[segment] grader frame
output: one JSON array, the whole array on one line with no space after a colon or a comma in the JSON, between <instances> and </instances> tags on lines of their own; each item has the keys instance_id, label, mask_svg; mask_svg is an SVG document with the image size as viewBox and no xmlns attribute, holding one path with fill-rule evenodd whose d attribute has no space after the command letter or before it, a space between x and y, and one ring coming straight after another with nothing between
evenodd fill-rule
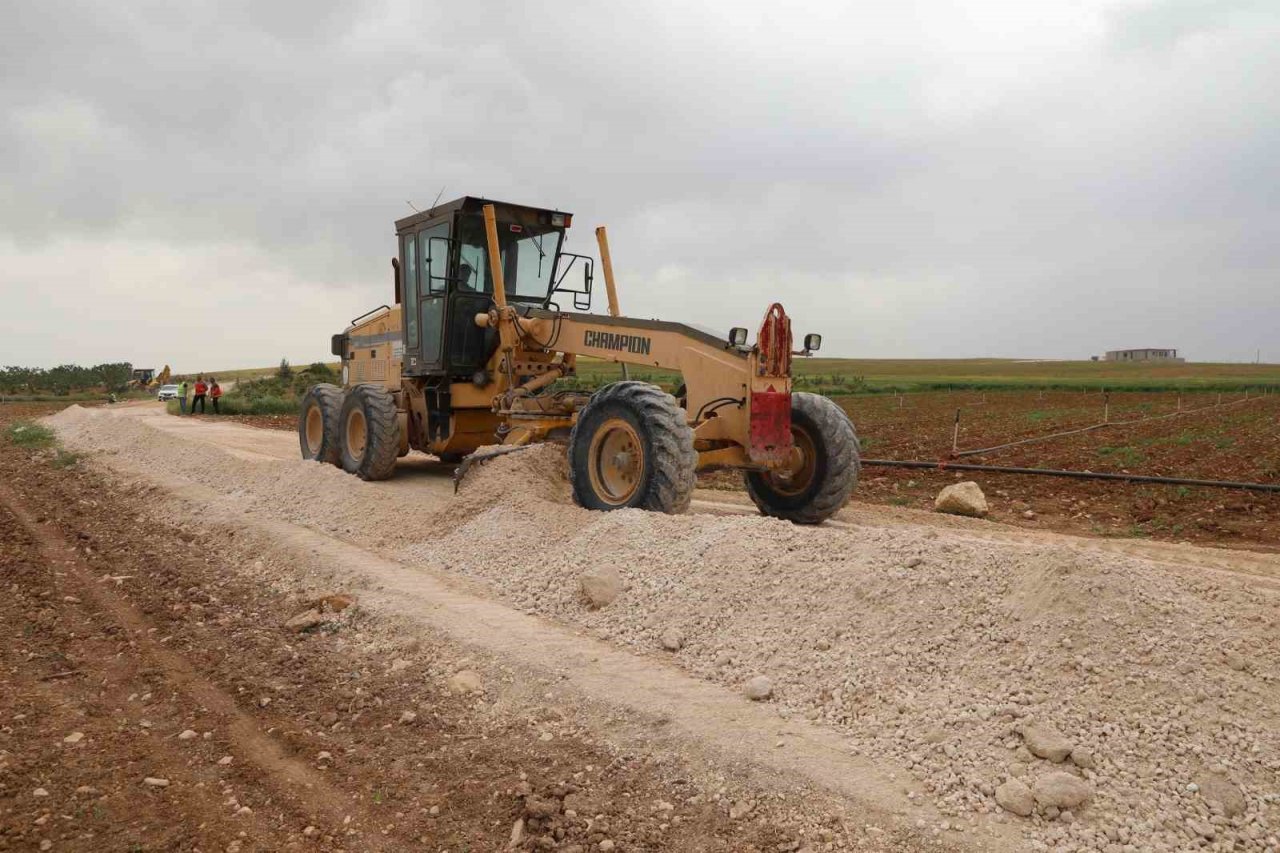
<instances>
[{"instance_id":1,"label":"grader frame","mask_svg":"<svg viewBox=\"0 0 1280 853\"><path fill-rule=\"evenodd\" d=\"M560 248L571 214L464 198L444 207L452 225L430 212L397 223L403 251L395 261L397 305L374 310L334 338L334 352L344 357L343 388L317 386L308 393L299 427L303 456L337 464L368 480L391 476L396 457L416 449L453 462L497 443L505 450L545 441L567 441L576 499L592 509L634 506L673 512L687 507L696 471L731 467L747 472L747 488L763 511L802 522L822 521L844 503L857 477L857 441L847 417L825 398L791 393L791 356L816 350L821 338L809 335L801 352L794 353L789 319L779 303L769 307L754 346L747 346L745 328L721 338L685 324L622 317L605 228L596 229L608 300L608 315L561 311L553 300L564 277ZM575 378L581 356L629 365L679 371L684 383L674 398L647 384L624 380L592 394L557 388L557 382ZM441 342L461 341L459 367L421 344L440 311L439 329ZM556 241L546 295L532 299L524 279L546 277L544 244ZM593 270L584 259L583 287L573 293L576 307L590 300ZM453 237L470 233L469 245Z\"/></svg>"}]
</instances>

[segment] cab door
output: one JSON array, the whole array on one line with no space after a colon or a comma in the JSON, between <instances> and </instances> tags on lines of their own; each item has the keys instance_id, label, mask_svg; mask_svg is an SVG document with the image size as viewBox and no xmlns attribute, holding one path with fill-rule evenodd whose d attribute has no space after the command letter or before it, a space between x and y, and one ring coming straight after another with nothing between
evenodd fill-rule
<instances>
[{"instance_id":1,"label":"cab door","mask_svg":"<svg viewBox=\"0 0 1280 853\"><path fill-rule=\"evenodd\" d=\"M424 368L429 371L444 370L443 346L447 291L447 270L449 243L449 225L447 221L421 229L417 234L420 265L420 295L419 320L421 340L421 357Z\"/></svg>"},{"instance_id":2,"label":"cab door","mask_svg":"<svg viewBox=\"0 0 1280 853\"><path fill-rule=\"evenodd\" d=\"M404 371L406 375L421 375L439 372L444 369L442 341L444 336L447 256L449 225L447 219L401 236L404 302L403 318L405 346Z\"/></svg>"}]
</instances>

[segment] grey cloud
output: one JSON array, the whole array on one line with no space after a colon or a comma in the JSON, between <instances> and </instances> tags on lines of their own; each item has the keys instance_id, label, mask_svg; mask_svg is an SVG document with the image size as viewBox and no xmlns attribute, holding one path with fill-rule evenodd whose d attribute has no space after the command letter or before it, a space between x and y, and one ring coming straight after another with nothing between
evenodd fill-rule
<instances>
[{"instance_id":1,"label":"grey cloud","mask_svg":"<svg viewBox=\"0 0 1280 853\"><path fill-rule=\"evenodd\" d=\"M1149 335L1200 357L1232 357L1270 334L1280 316L1276 298L1280 117L1274 103L1280 7L1257 0L1221 4L1169 0L1146 4L1076 3L1044 22L1024 6L946 8L910 3L877 11L834 4L797 11L743 4L372 4L354 2L138 4L23 3L0 47L0 238L34 253L62 239L159 242L176 250L238 245L288 278L334 294L362 281L360 299L384 300L393 221L436 197L473 193L559 207L579 214L571 247L589 250L591 224L608 222L633 310L728 326L780 295L805 322L821 323L840 355L1080 355Z\"/></svg>"}]
</instances>

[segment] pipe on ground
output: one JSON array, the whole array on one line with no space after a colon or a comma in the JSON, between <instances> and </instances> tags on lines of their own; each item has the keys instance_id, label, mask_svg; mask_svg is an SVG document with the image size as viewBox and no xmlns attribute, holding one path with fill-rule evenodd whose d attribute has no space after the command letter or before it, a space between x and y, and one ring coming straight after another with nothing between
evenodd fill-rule
<instances>
[{"instance_id":1,"label":"pipe on ground","mask_svg":"<svg viewBox=\"0 0 1280 853\"><path fill-rule=\"evenodd\" d=\"M1096 472L986 465L962 463L892 460L862 459L861 465L873 467L894 467L914 469L967 471L993 473L1050 476L1078 479L1087 479L1163 485L1179 485L1214 488L1237 489L1261 492L1280 493L1280 484L1269 484L1182 478Z\"/></svg>"}]
</instances>

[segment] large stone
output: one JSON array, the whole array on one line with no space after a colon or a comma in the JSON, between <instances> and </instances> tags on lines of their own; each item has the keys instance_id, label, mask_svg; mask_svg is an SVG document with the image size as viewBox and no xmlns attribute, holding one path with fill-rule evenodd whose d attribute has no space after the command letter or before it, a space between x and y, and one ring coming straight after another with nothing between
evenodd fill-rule
<instances>
[{"instance_id":1,"label":"large stone","mask_svg":"<svg viewBox=\"0 0 1280 853\"><path fill-rule=\"evenodd\" d=\"M621 576L611 565L587 570L579 576L580 587L583 595L592 608L598 609L606 606L613 602L622 592L623 585Z\"/></svg>"},{"instance_id":2,"label":"large stone","mask_svg":"<svg viewBox=\"0 0 1280 853\"><path fill-rule=\"evenodd\" d=\"M769 698L772 693L772 682L767 676L759 675L750 679L744 687L744 692L747 697L753 700L759 701Z\"/></svg>"},{"instance_id":3,"label":"large stone","mask_svg":"<svg viewBox=\"0 0 1280 853\"><path fill-rule=\"evenodd\" d=\"M316 609L311 609L298 614L290 619L286 623L286 627L291 630L296 632L303 633L313 630L324 624L328 620Z\"/></svg>"},{"instance_id":4,"label":"large stone","mask_svg":"<svg viewBox=\"0 0 1280 853\"><path fill-rule=\"evenodd\" d=\"M1021 781L1012 778L995 788L995 797L997 802L1002 808L1019 816L1028 816L1034 811L1034 799L1031 789Z\"/></svg>"},{"instance_id":5,"label":"large stone","mask_svg":"<svg viewBox=\"0 0 1280 853\"><path fill-rule=\"evenodd\" d=\"M968 481L947 486L935 498L935 511L971 517L985 517L990 511L984 494L976 482Z\"/></svg>"},{"instance_id":6,"label":"large stone","mask_svg":"<svg viewBox=\"0 0 1280 853\"><path fill-rule=\"evenodd\" d=\"M1035 782L1033 789L1034 800L1041 808L1076 809L1090 799L1092 792L1091 787L1083 780L1069 773L1061 771L1054 771L1039 777Z\"/></svg>"},{"instance_id":7,"label":"large stone","mask_svg":"<svg viewBox=\"0 0 1280 853\"><path fill-rule=\"evenodd\" d=\"M1027 723L1018 729L1029 751L1036 756L1057 763L1063 762L1071 753L1074 745L1050 725L1038 723Z\"/></svg>"},{"instance_id":8,"label":"large stone","mask_svg":"<svg viewBox=\"0 0 1280 853\"><path fill-rule=\"evenodd\" d=\"M1240 815L1245 811L1247 803L1246 798L1240 788L1224 775L1215 773L1205 773L1197 778L1200 795L1207 802L1218 805L1226 817L1230 818Z\"/></svg>"}]
</instances>

